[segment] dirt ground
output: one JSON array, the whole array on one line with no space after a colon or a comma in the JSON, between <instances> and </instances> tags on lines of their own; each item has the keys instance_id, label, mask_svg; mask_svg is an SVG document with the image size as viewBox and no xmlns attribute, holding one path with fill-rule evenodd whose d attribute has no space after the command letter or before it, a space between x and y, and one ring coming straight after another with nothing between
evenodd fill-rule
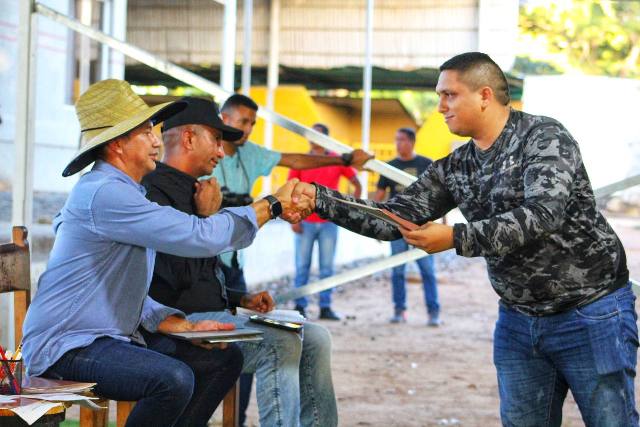
<instances>
[{"instance_id":1,"label":"dirt ground","mask_svg":"<svg viewBox=\"0 0 640 427\"><path fill-rule=\"evenodd\" d=\"M323 321L333 334L333 378L339 405L340 426L467 426L499 426L499 403L495 371L492 361L492 334L497 315L497 297L490 286L483 259L465 259L447 254L437 257L438 283L444 324L437 328L427 327L421 284L415 279L408 284L408 324L392 325L387 322L392 310L388 274L343 287L343 292L335 295L334 309L351 318L339 323ZM640 279L640 220L611 221L625 245L632 278ZM565 404L563 426L583 426L575 403L570 397ZM250 425L257 425L257 409L253 402L249 411ZM317 311L312 311L310 317L315 319Z\"/></svg>"}]
</instances>

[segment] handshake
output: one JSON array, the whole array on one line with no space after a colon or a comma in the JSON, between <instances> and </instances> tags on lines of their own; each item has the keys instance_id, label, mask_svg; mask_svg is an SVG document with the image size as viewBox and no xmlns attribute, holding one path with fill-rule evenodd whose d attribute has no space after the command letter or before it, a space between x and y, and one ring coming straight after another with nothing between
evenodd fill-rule
<instances>
[{"instance_id":1,"label":"handshake","mask_svg":"<svg viewBox=\"0 0 640 427\"><path fill-rule=\"evenodd\" d=\"M280 202L282 206L282 213L280 217L289 223L296 224L312 214L315 208L316 194L316 187L312 184L299 181L296 177L281 187L274 195Z\"/></svg>"},{"instance_id":2,"label":"handshake","mask_svg":"<svg viewBox=\"0 0 640 427\"><path fill-rule=\"evenodd\" d=\"M310 183L301 182L296 178L289 181L283 186L273 195L280 201L282 208L281 218L293 224L298 223L313 213L315 206L316 187ZM215 178L211 178L203 181L198 181L195 185L195 192L193 198L197 214L204 217L212 215L218 211L221 207L223 196L219 185ZM271 215L268 204L265 200L259 200L250 204L255 210L258 217L259 226L269 219ZM250 199L246 201L250 203Z\"/></svg>"}]
</instances>

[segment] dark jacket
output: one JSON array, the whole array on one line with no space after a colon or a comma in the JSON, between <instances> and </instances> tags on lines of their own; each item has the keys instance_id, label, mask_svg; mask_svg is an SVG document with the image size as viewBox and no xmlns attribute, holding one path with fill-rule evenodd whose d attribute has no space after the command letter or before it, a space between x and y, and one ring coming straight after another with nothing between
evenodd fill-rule
<instances>
[{"instance_id":1,"label":"dark jacket","mask_svg":"<svg viewBox=\"0 0 640 427\"><path fill-rule=\"evenodd\" d=\"M218 265L217 257L207 258L188 258L157 252L153 276L149 291L149 295L155 300L165 305L176 308L188 314L195 312L221 311L227 308L239 305L240 299L244 294L236 291L227 291L224 286L224 277ZM193 201L196 179L170 166L157 162L157 169L144 177L142 183L147 190L146 195L148 199L161 205L166 205L191 215L195 215L196 208Z\"/></svg>"}]
</instances>

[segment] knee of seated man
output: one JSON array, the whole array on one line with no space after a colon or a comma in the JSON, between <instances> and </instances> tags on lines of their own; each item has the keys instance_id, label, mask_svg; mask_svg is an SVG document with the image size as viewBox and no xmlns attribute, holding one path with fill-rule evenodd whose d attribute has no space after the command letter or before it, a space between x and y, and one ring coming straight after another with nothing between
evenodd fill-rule
<instances>
[{"instance_id":1,"label":"knee of seated man","mask_svg":"<svg viewBox=\"0 0 640 427\"><path fill-rule=\"evenodd\" d=\"M304 351L313 351L315 352L330 351L332 340L330 332L324 327L320 325L312 323L306 323L304 329Z\"/></svg>"},{"instance_id":2,"label":"knee of seated man","mask_svg":"<svg viewBox=\"0 0 640 427\"><path fill-rule=\"evenodd\" d=\"M192 369L187 365L181 362L179 362L167 367L167 368L161 377L156 379L157 381L157 390L162 393L167 393L172 396L177 396L186 397L187 402L189 400L194 390L195 378Z\"/></svg>"},{"instance_id":3,"label":"knee of seated man","mask_svg":"<svg viewBox=\"0 0 640 427\"><path fill-rule=\"evenodd\" d=\"M302 349L302 341L300 336L298 333L269 327L264 329L264 348L279 353L283 358L292 360L297 363L299 360Z\"/></svg>"}]
</instances>

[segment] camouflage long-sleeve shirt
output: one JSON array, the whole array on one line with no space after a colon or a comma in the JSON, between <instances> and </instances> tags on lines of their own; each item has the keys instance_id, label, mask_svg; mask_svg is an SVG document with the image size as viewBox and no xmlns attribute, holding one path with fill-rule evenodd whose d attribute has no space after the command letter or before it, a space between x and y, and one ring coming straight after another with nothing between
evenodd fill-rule
<instances>
[{"instance_id":1,"label":"camouflage long-sleeve shirt","mask_svg":"<svg viewBox=\"0 0 640 427\"><path fill-rule=\"evenodd\" d=\"M490 281L504 303L532 315L548 315L586 304L624 285L629 280L625 253L618 237L596 207L593 193L577 143L563 125L550 118L511 111L508 121L495 143L486 151L479 150L471 141L430 166L414 184L385 203L365 203L387 209L415 223L421 224L441 217L457 206L469 223L454 225L454 241L457 254L470 257L484 256L487 262ZM382 221L354 211L332 200L328 196L350 199L319 185L316 209L319 215L359 234L390 241L402 237L395 228Z\"/></svg>"}]
</instances>

